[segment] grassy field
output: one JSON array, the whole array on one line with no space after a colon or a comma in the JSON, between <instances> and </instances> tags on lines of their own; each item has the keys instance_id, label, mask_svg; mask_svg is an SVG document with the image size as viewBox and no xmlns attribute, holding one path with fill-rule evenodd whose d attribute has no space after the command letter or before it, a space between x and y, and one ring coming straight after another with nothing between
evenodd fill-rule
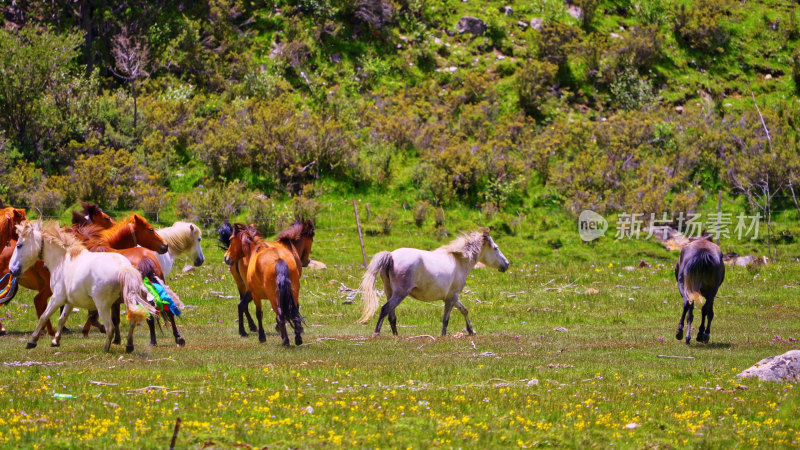
<instances>
[{"instance_id":1,"label":"grassy field","mask_svg":"<svg viewBox=\"0 0 800 450\"><path fill-rule=\"evenodd\" d=\"M25 351L24 344L35 323L31 292L23 290L2 312L11 335L0 338L0 447L168 447L176 417L183 418L178 447L306 447L329 446L378 447L529 447L536 446L597 447L709 447L796 446L800 441L799 398L796 386L736 379L734 375L762 358L798 347L800 316L797 294L800 267L790 260L760 269L730 268L717 300L710 344L685 345L674 338L681 305L672 270L676 256L653 243L602 239L593 245L582 245L568 222L544 214L528 220L518 236L497 235L496 240L513 264L507 273L480 269L472 272L462 297L478 335L462 335L463 317L454 311L448 337L439 337L442 307L408 299L398 308L399 338L392 337L387 324L382 337L370 339L375 319L367 326L356 324L361 308L359 297L350 304L342 287L356 288L361 275L359 244L345 204L321 210L312 257L328 264L328 269L304 272L300 303L308 324L303 347L282 348L273 330L265 343L237 336L236 300L220 297L237 295L221 253L208 238L205 265L169 282L188 306L179 323L188 345L177 349L168 333L159 336L159 346L150 348L144 330L137 331L136 352L127 355L121 345L102 353L102 336L94 330L87 340L76 332L66 335L60 348L49 348L45 339L38 348ZM367 254L404 245L432 248L441 244L428 224L419 231L404 211L390 236L365 236ZM469 215L447 224L449 230L466 229L480 218ZM653 264L651 269L626 270L642 258ZM75 331L86 314L72 316L68 325ZM266 329L272 330L273 314L265 313ZM658 355L693 357L689 359L662 358ZM54 398L55 393L75 396L67 399Z\"/></svg>"}]
</instances>

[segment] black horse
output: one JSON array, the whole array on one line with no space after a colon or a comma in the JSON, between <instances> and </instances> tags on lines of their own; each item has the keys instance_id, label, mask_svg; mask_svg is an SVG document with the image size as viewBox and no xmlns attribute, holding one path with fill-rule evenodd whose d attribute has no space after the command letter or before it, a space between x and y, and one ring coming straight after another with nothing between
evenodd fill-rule
<instances>
[{"instance_id":1,"label":"black horse","mask_svg":"<svg viewBox=\"0 0 800 450\"><path fill-rule=\"evenodd\" d=\"M698 342L708 343L710 336L710 327L714 316L713 307L714 299L720 286L724 279L725 271L720 248L707 237L703 237L692 242L681 250L681 254L675 268L675 274L679 290L684 301L682 314L676 336L677 341L684 337L684 321L688 312L688 318L686 334L686 344L690 344L691 336L691 326L693 319L693 311L695 304L701 307L702 315L701 324L696 338Z\"/></svg>"}]
</instances>

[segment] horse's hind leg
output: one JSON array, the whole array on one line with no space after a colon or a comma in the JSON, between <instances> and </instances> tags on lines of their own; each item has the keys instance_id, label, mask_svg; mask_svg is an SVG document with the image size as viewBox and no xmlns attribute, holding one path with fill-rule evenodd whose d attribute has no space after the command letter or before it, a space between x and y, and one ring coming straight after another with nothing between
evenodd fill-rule
<instances>
[{"instance_id":1,"label":"horse's hind leg","mask_svg":"<svg viewBox=\"0 0 800 450\"><path fill-rule=\"evenodd\" d=\"M111 311L110 321L103 320L103 322L110 323L113 325L114 331L113 343L118 346L121 342L120 327L120 301L112 303L110 313Z\"/></svg>"},{"instance_id":2,"label":"horse's hind leg","mask_svg":"<svg viewBox=\"0 0 800 450\"><path fill-rule=\"evenodd\" d=\"M130 320L129 325L129 329L127 339L126 349L126 353L132 353L134 349L133 337L135 328L136 327L136 323Z\"/></svg>"},{"instance_id":3,"label":"horse's hind leg","mask_svg":"<svg viewBox=\"0 0 800 450\"><path fill-rule=\"evenodd\" d=\"M684 326L684 322L690 305L688 301L684 300L684 304L682 314L680 319L678 328L676 334L676 340L681 340L684 336L684 332L683 330Z\"/></svg>"},{"instance_id":4,"label":"horse's hind leg","mask_svg":"<svg viewBox=\"0 0 800 450\"><path fill-rule=\"evenodd\" d=\"M51 347L57 347L60 345L60 341L65 323L68 317L72 310L72 305L66 304L62 306L62 309L56 330L55 335L51 342Z\"/></svg>"},{"instance_id":5,"label":"horse's hind leg","mask_svg":"<svg viewBox=\"0 0 800 450\"><path fill-rule=\"evenodd\" d=\"M383 306L373 335L376 336L380 334L381 327L383 322L387 315L393 313L396 308L402 301L405 298L406 294L401 295L398 291L395 291L389 299Z\"/></svg>"},{"instance_id":6,"label":"horse's hind leg","mask_svg":"<svg viewBox=\"0 0 800 450\"><path fill-rule=\"evenodd\" d=\"M388 315L389 322L393 333L393 335L397 336L398 335L397 328L397 320L396 315L394 310L392 310Z\"/></svg>"},{"instance_id":7,"label":"horse's hind leg","mask_svg":"<svg viewBox=\"0 0 800 450\"><path fill-rule=\"evenodd\" d=\"M34 303L35 309L37 313L37 317L41 317L46 309L48 304L47 300L50 296L50 292L48 288L39 291L34 298ZM55 331L50 321L48 320L45 325L50 335L55 335Z\"/></svg>"},{"instance_id":8,"label":"horse's hind leg","mask_svg":"<svg viewBox=\"0 0 800 450\"><path fill-rule=\"evenodd\" d=\"M244 294L242 298L242 302L244 302L243 310L247 320L248 324L249 331L257 333L258 329L249 311L249 305L252 300L252 295L249 291Z\"/></svg>"},{"instance_id":9,"label":"horse's hind leg","mask_svg":"<svg viewBox=\"0 0 800 450\"><path fill-rule=\"evenodd\" d=\"M152 346L156 346L157 344L156 334L155 327L155 318L152 316L148 316L146 320L146 322L148 326L150 338L150 345Z\"/></svg>"},{"instance_id":10,"label":"horse's hind leg","mask_svg":"<svg viewBox=\"0 0 800 450\"><path fill-rule=\"evenodd\" d=\"M106 329L106 340L104 346L104 351L108 352L116 331L118 337L118 331L115 326L112 319L112 313L108 306L104 305L102 309L98 308L98 312L102 321L107 324Z\"/></svg>"},{"instance_id":11,"label":"horse's hind leg","mask_svg":"<svg viewBox=\"0 0 800 450\"><path fill-rule=\"evenodd\" d=\"M171 325L176 344L180 347L183 347L185 344L185 340L182 336L177 328L174 314L169 310L166 315Z\"/></svg>"},{"instance_id":12,"label":"horse's hind leg","mask_svg":"<svg viewBox=\"0 0 800 450\"><path fill-rule=\"evenodd\" d=\"M690 345L691 335L691 326L693 319L693 314L694 306L693 304L689 304L688 309L688 315L686 327L686 335L685 339L686 345Z\"/></svg>"},{"instance_id":13,"label":"horse's hind leg","mask_svg":"<svg viewBox=\"0 0 800 450\"><path fill-rule=\"evenodd\" d=\"M466 307L462 304L458 298L455 298L455 305L459 310L465 318L466 326L467 333L470 335L474 335L475 333L471 322L468 315L469 313Z\"/></svg>"},{"instance_id":14,"label":"horse's hind leg","mask_svg":"<svg viewBox=\"0 0 800 450\"><path fill-rule=\"evenodd\" d=\"M263 326L263 315L262 304L261 299L253 299L256 307L256 316L258 323L258 332L259 342L266 342L266 335Z\"/></svg>"}]
</instances>

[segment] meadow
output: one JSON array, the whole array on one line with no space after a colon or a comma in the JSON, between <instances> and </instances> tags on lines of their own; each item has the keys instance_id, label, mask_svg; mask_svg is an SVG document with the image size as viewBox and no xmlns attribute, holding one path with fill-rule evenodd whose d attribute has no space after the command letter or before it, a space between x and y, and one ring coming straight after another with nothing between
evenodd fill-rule
<instances>
[{"instance_id":1,"label":"meadow","mask_svg":"<svg viewBox=\"0 0 800 450\"><path fill-rule=\"evenodd\" d=\"M72 315L61 348L50 348L45 340L33 351L23 347L35 323L31 292L22 289L11 303L0 310L10 334L0 338L0 446L8 448L166 448L177 417L183 418L177 448L276 447L531 447L538 446L651 448L797 446L800 440L799 395L795 385L734 378L735 374L763 358L796 348L800 310L796 300L800 267L789 258L763 268L730 268L717 300L710 344L686 345L674 338L682 303L672 273L677 255L650 241L617 241L606 236L592 244L581 244L573 223L546 214L527 219L516 236L495 232L495 240L513 264L505 274L483 268L472 272L462 295L476 329L475 337L462 334L463 316L454 311L448 337L440 337L442 306L406 299L397 310L400 336L392 337L387 325L379 338L371 338L375 318L367 326L355 323L362 309L359 297L351 298L362 274L360 249L351 210L344 202L320 210L312 258L324 262L328 269L303 271L300 309L307 322L304 346L283 348L273 328L273 313L265 312L268 342L259 345L255 334L239 338L235 321L238 296L211 229L204 243L206 264L184 274L177 269L169 283L188 306L178 323L188 344L177 349L168 332L159 335L159 346L149 347L145 329L136 330L136 351L127 355L121 345L102 353L103 336L94 329L86 340L77 331L86 313ZM409 212L397 207L399 218L390 235L365 235L366 254L402 246L434 248L446 241L427 224L419 229L411 223ZM478 212L460 214L445 225L452 231L468 229L481 221ZM642 258L653 266L635 269ZM373 218L363 217L367 231Z\"/></svg>"}]
</instances>

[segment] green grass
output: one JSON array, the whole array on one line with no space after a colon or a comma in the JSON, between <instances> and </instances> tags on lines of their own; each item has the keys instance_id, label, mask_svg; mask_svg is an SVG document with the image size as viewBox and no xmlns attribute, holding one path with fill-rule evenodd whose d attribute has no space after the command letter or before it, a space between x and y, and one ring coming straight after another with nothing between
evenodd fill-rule
<instances>
[{"instance_id":1,"label":"green grass","mask_svg":"<svg viewBox=\"0 0 800 450\"><path fill-rule=\"evenodd\" d=\"M76 331L63 337L61 348L48 348L46 338L36 350L23 349L34 323L31 292L23 290L3 312L10 334L0 339L0 447L167 447L176 417L183 418L178 447L229 446L480 447L530 446L714 447L789 446L800 441L800 424L795 414L800 400L795 385L735 379L734 375L764 357L797 347L773 338L797 338L800 309L794 296L800 271L795 262L769 266L759 271L730 267L716 304L710 344L686 346L673 338L681 306L672 271L675 257L653 243L602 239L593 247L580 244L567 220L547 231L565 242L557 252L542 242L533 225L545 218L529 218L519 237L497 235L497 242L514 264L507 273L478 269L471 274L462 297L478 334L472 337L460 333L464 319L454 311L448 337L439 337L442 306L408 299L398 308L399 338L392 337L387 325L381 338L369 339L376 319L367 326L357 325L361 302L348 304L340 286L357 287L361 274L359 244L345 203L321 210L312 257L324 261L329 269L304 272L301 303L307 323L304 347L282 348L274 331L262 345L254 335L243 339L236 334L236 301L216 295L235 295L235 288L218 249L206 241L206 265L169 282L189 306L179 323L188 346L176 349L168 332L159 336L159 346L150 348L144 329L136 332L136 352L126 355L120 345L103 354L101 335L95 331L85 340ZM400 246L434 247L439 245L428 223L421 231L406 223L409 213L403 212L391 236L366 237L367 254ZM480 220L473 214L456 210L447 226L453 231ZM654 264L653 269L623 269L643 258ZM86 314L72 316L68 325L75 331ZM273 330L271 312L265 313L266 329ZM658 355L689 356L695 359L667 359ZM74 395L73 399L55 399L54 393ZM373 208L390 207L374 201Z\"/></svg>"}]
</instances>

